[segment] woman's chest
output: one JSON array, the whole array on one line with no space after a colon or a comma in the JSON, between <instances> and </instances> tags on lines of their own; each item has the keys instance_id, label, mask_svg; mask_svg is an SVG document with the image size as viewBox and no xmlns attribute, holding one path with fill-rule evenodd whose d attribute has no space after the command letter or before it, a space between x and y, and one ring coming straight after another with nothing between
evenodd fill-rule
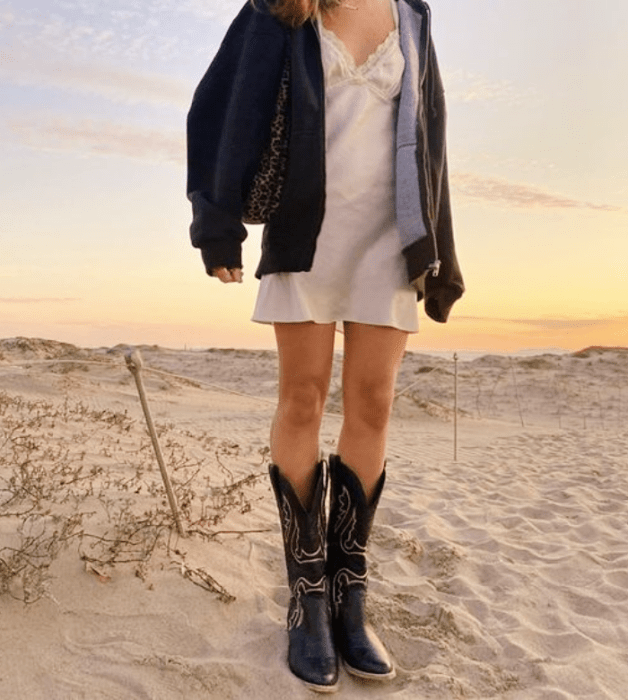
<instances>
[{"instance_id":1,"label":"woman's chest","mask_svg":"<svg viewBox=\"0 0 628 700\"><path fill-rule=\"evenodd\" d=\"M390 0L378 0L367 5L357 5L360 0L356 0L357 10L352 10L346 7L325 15L323 19L324 26L335 34L342 42L355 61L356 66L363 64L378 48L395 28L395 21L391 7Z\"/></svg>"}]
</instances>

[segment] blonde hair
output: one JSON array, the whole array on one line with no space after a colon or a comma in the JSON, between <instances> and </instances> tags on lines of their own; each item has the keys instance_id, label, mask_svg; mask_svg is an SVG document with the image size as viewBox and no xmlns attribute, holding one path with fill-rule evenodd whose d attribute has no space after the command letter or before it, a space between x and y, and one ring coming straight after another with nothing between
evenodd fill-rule
<instances>
[{"instance_id":1,"label":"blonde hair","mask_svg":"<svg viewBox=\"0 0 628 700\"><path fill-rule=\"evenodd\" d=\"M337 7L341 4L342 0L272 0L267 2L266 0L250 0L254 7L260 2L265 2L268 6L269 11L281 21L290 26L294 27L298 27L302 25L307 21L316 17L321 12Z\"/></svg>"}]
</instances>

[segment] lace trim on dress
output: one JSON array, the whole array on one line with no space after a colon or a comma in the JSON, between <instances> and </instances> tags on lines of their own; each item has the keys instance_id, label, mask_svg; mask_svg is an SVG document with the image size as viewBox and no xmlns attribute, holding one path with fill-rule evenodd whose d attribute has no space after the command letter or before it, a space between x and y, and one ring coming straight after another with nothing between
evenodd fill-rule
<instances>
[{"instance_id":1,"label":"lace trim on dress","mask_svg":"<svg viewBox=\"0 0 628 700\"><path fill-rule=\"evenodd\" d=\"M368 56L365 61L358 65L353 56L345 44L337 35L334 31L326 28L320 20L320 25L322 32L331 42L345 60L349 67L355 71L363 73L368 71L371 66L385 53L388 51L389 47L398 36L398 27L396 26L392 29L386 37Z\"/></svg>"},{"instance_id":2,"label":"lace trim on dress","mask_svg":"<svg viewBox=\"0 0 628 700\"><path fill-rule=\"evenodd\" d=\"M357 65L355 59L345 44L334 31L324 26L320 14L317 22L321 44L323 62L327 89L336 89L346 84L362 83L381 99L387 101L394 98L399 94L405 62L400 48L398 11L393 0L391 0L392 9L395 26L363 62Z\"/></svg>"}]
</instances>

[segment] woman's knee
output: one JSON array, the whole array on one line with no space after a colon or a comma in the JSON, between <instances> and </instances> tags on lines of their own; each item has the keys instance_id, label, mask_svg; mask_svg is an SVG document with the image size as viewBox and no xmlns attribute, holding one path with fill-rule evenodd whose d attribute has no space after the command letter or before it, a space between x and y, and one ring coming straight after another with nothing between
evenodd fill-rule
<instances>
[{"instance_id":1,"label":"woman's knee","mask_svg":"<svg viewBox=\"0 0 628 700\"><path fill-rule=\"evenodd\" d=\"M389 422L394 396L393 389L388 382L380 381L372 381L367 379L360 382L355 386L345 387L343 392L345 421L358 424L371 430L380 432L386 430Z\"/></svg>"},{"instance_id":2,"label":"woman's knee","mask_svg":"<svg viewBox=\"0 0 628 700\"><path fill-rule=\"evenodd\" d=\"M327 382L321 379L312 378L304 380L284 382L280 392L278 413L294 428L305 427L320 423L323 414L327 391Z\"/></svg>"}]
</instances>

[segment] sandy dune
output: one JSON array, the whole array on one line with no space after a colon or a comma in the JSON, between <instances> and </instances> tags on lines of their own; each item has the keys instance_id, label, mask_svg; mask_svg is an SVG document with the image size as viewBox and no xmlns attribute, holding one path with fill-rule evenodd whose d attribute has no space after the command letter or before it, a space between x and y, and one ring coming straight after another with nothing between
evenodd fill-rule
<instances>
[{"instance_id":1,"label":"sandy dune","mask_svg":"<svg viewBox=\"0 0 628 700\"><path fill-rule=\"evenodd\" d=\"M145 381L162 448L174 481L188 537L175 534L133 380L124 363L124 348L89 350L42 339L0 340L0 697L4 700L194 700L204 698L286 699L315 697L291 676L284 663L287 592L278 523L268 480L267 432L274 402L276 357L272 352L233 350L179 351L144 346ZM454 364L451 359L408 353L400 374L390 438L388 479L371 540L370 610L374 624L396 660L399 676L389 685L360 684L343 674L339 698L500 698L517 700L626 699L628 676L628 350L592 349L580 353L529 357L487 356L458 363L458 460L453 459ZM340 423L338 360L323 430L323 448L332 451Z\"/></svg>"}]
</instances>

